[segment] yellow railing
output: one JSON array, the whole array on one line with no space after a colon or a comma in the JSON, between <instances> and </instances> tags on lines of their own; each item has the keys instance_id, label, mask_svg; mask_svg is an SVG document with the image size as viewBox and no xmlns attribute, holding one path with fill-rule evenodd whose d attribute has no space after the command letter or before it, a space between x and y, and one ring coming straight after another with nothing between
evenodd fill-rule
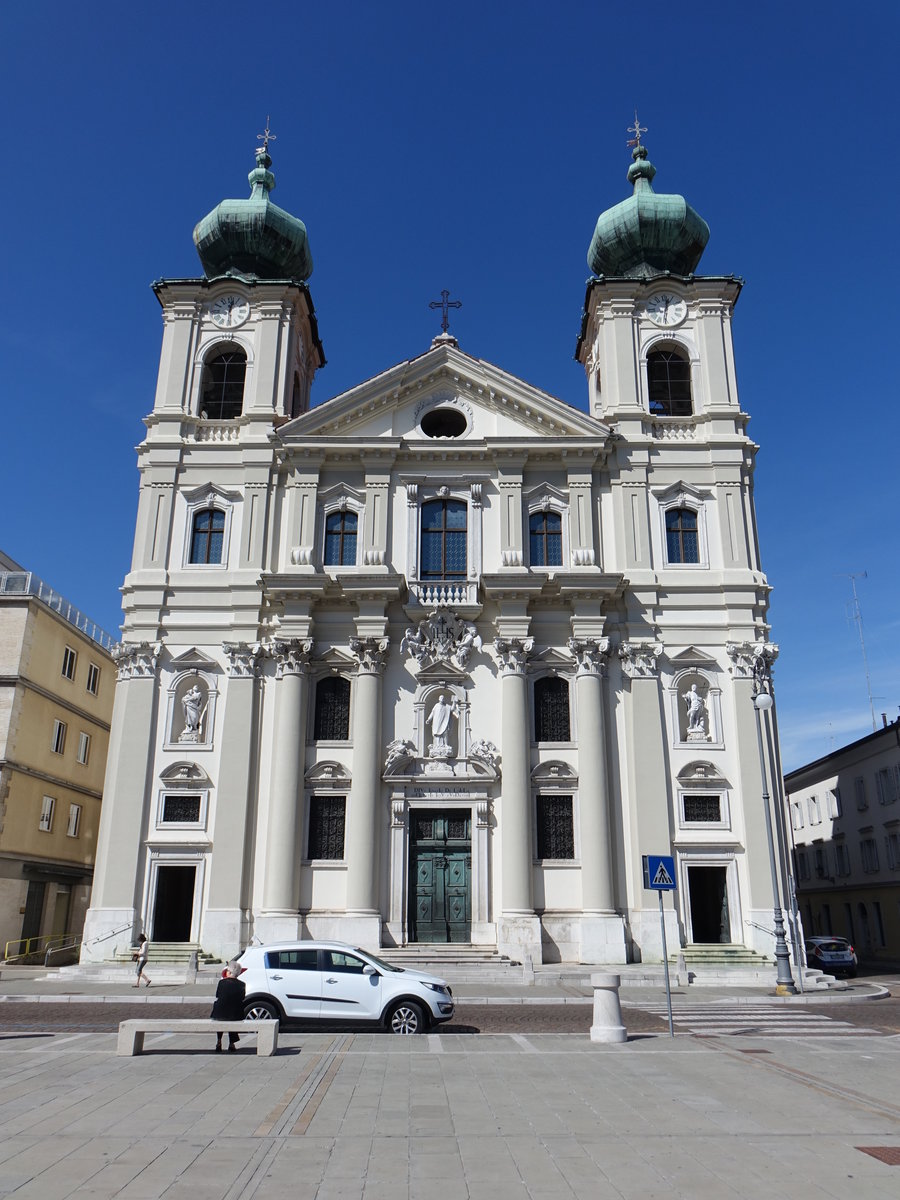
<instances>
[{"instance_id":1,"label":"yellow railing","mask_svg":"<svg viewBox=\"0 0 900 1200\"><path fill-rule=\"evenodd\" d=\"M6 942L4 951L3 962L10 962L35 955L39 955L78 937L72 933L57 934L45 935L23 939L14 939ZM11 947L20 947L24 945L24 948L10 954Z\"/></svg>"}]
</instances>

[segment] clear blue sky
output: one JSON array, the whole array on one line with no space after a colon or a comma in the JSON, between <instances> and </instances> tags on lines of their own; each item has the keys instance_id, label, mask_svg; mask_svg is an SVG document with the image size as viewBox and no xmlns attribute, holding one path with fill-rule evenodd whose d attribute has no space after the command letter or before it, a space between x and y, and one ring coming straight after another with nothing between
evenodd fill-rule
<instances>
[{"instance_id":1,"label":"clear blue sky","mask_svg":"<svg viewBox=\"0 0 900 1200\"><path fill-rule=\"evenodd\" d=\"M626 129L637 106L660 190L682 192L712 227L701 270L746 278L735 324L739 385L759 452L756 493L764 565L773 586L772 636L781 646L776 682L785 766L796 766L870 730L869 707L856 629L846 620L847 572L869 572L859 583L876 710L898 714L897 510L898 396L897 4L889 3L625 4L509 2L303 4L49 3L5 4L0 19L0 109L7 166L3 200L2 425L3 548L115 633L120 617L118 588L129 566L138 484L134 454L154 392L162 326L151 280L201 273L190 236L194 223L225 196L244 196L257 135L271 113L277 202L306 221L316 268L310 282L328 362L313 387L316 403L426 348L438 325L426 304L446 287L465 304L452 323L463 348L583 408L586 381L572 357L587 276L586 251L598 212L628 195Z\"/></svg>"}]
</instances>

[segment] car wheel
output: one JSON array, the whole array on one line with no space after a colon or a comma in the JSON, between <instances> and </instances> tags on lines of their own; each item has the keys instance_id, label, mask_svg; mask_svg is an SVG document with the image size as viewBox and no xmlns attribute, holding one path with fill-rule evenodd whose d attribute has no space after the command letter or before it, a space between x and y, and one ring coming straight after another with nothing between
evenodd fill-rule
<instances>
[{"instance_id":1,"label":"car wheel","mask_svg":"<svg viewBox=\"0 0 900 1200\"><path fill-rule=\"evenodd\" d=\"M395 1034L402 1035L412 1035L424 1032L425 1022L423 1010L418 1004L410 1001L398 1003L391 1011L387 1027Z\"/></svg>"},{"instance_id":2,"label":"car wheel","mask_svg":"<svg viewBox=\"0 0 900 1200\"><path fill-rule=\"evenodd\" d=\"M280 1013L274 1004L270 1002L261 1000L254 1000L245 1005L244 1010L244 1020L262 1020L273 1019L280 1020Z\"/></svg>"}]
</instances>

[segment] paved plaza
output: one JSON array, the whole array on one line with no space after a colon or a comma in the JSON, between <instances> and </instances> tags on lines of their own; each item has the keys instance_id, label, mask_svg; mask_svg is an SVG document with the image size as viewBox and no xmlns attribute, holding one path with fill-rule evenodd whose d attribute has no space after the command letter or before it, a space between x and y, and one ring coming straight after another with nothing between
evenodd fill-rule
<instances>
[{"instance_id":1,"label":"paved plaza","mask_svg":"<svg viewBox=\"0 0 900 1200\"><path fill-rule=\"evenodd\" d=\"M844 1029L838 1003L832 1005L833 1023L796 1024L803 1007L771 1004L762 993L732 998L693 994L676 1000L676 1037L641 1031L621 1046L595 1046L588 1038L590 1009L583 1004L585 1033L435 1034L404 1039L378 1033L282 1033L276 1058L257 1058L253 1036L243 1038L239 1054L214 1054L204 1035L149 1034L141 1057L115 1057L115 1032L0 1032L0 1195L41 1200L69 1197L214 1200L295 1196L319 1200L436 1200L533 1200L680 1197L846 1197L894 1200L900 1191L900 1167L882 1159L900 1158L900 1035ZM36 1013L63 998L44 989L44 1003L27 1001ZM746 1010L744 1027L734 1025L734 1011ZM643 1002L658 1010L656 993Z\"/></svg>"}]
</instances>

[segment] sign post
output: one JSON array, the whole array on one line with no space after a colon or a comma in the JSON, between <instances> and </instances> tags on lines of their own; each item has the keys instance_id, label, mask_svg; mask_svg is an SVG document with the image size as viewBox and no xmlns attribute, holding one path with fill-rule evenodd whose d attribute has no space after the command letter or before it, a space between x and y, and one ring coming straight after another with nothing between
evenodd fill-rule
<instances>
[{"instance_id":1,"label":"sign post","mask_svg":"<svg viewBox=\"0 0 900 1200\"><path fill-rule=\"evenodd\" d=\"M660 921L669 1029L670 1036L674 1038L674 1034L669 967L662 895L663 891L676 891L674 858L669 856L644 855L643 860L644 886L647 890L656 890L658 894Z\"/></svg>"}]
</instances>

